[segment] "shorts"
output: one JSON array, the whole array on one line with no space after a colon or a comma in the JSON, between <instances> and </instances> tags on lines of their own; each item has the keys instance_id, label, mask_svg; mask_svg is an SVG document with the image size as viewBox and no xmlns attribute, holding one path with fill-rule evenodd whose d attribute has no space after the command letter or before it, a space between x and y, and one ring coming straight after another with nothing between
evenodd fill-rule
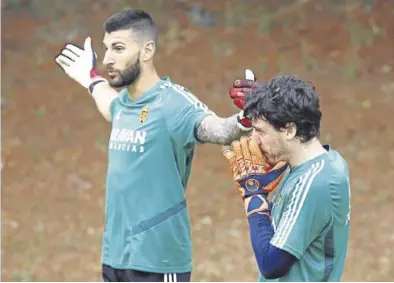
<instances>
[{"instance_id":1,"label":"shorts","mask_svg":"<svg viewBox=\"0 0 394 283\"><path fill-rule=\"evenodd\" d=\"M104 282L190 282L191 276L191 272L181 273L158 273L146 272L137 270L129 269L116 269L111 267L107 265L102 265L102 274Z\"/></svg>"}]
</instances>

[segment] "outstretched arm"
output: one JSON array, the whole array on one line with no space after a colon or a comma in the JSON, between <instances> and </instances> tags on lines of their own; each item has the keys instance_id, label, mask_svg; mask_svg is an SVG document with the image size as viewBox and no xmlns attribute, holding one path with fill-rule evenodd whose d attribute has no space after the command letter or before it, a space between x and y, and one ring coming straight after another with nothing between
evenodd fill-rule
<instances>
[{"instance_id":1,"label":"outstretched arm","mask_svg":"<svg viewBox=\"0 0 394 283\"><path fill-rule=\"evenodd\" d=\"M99 82L94 88L92 92L92 96L94 99L97 107L99 111L107 121L111 121L112 120L110 108L112 101L118 97L119 93L108 84L108 82Z\"/></svg>"},{"instance_id":2,"label":"outstretched arm","mask_svg":"<svg viewBox=\"0 0 394 283\"><path fill-rule=\"evenodd\" d=\"M211 143L225 145L230 145L232 141L239 139L242 136L247 136L251 131L245 131L240 128L238 124L238 114L226 118L222 118L215 115L209 115L205 117L197 127L195 134L196 138L201 142L206 143Z\"/></svg>"}]
</instances>

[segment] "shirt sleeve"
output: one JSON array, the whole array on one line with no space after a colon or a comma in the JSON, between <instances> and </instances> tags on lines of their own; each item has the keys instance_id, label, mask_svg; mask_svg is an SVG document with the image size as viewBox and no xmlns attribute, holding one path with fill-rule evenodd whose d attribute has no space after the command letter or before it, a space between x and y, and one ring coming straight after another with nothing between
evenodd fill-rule
<instances>
[{"instance_id":1,"label":"shirt sleeve","mask_svg":"<svg viewBox=\"0 0 394 283\"><path fill-rule=\"evenodd\" d=\"M251 242L258 266L261 273L266 279L283 277L285 275L296 260L294 256L283 250L279 249L269 243L274 234L274 233L269 216L258 213L248 216Z\"/></svg>"},{"instance_id":2,"label":"shirt sleeve","mask_svg":"<svg viewBox=\"0 0 394 283\"><path fill-rule=\"evenodd\" d=\"M271 242L271 244L294 255L297 259L301 258L310 244L325 231L326 225L331 225L332 211L332 206L328 184L321 173L324 166L324 159L314 167L303 175L292 189L286 201L284 211L279 222L276 226L277 228Z\"/></svg>"},{"instance_id":3,"label":"shirt sleeve","mask_svg":"<svg viewBox=\"0 0 394 283\"><path fill-rule=\"evenodd\" d=\"M184 88L178 85L174 85L173 88L175 91L167 115L169 115L167 126L173 138L180 144L184 146L193 145L200 143L195 136L195 131L197 127L205 117L214 113L203 103L199 99Z\"/></svg>"}]
</instances>

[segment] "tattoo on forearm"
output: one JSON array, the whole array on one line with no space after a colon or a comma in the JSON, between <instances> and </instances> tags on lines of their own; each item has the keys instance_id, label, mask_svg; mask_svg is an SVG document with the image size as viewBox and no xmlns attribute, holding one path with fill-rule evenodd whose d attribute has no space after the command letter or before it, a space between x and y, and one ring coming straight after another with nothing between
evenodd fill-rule
<instances>
[{"instance_id":1,"label":"tattoo on forearm","mask_svg":"<svg viewBox=\"0 0 394 283\"><path fill-rule=\"evenodd\" d=\"M232 141L239 139L241 136L250 134L248 132L244 132L240 130L237 124L237 115L232 116L228 118L221 118L217 116L213 115L209 115L202 120L200 124L196 129L196 138L200 141L206 143L211 143L225 145L230 145Z\"/></svg>"}]
</instances>

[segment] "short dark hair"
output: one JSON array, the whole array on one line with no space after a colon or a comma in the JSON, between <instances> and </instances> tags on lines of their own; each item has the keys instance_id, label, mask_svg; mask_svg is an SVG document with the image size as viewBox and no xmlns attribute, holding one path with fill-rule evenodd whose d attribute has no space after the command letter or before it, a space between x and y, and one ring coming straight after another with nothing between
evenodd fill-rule
<instances>
[{"instance_id":1,"label":"short dark hair","mask_svg":"<svg viewBox=\"0 0 394 283\"><path fill-rule=\"evenodd\" d=\"M288 124L294 123L297 128L296 136L303 143L320 136L320 125L322 114L320 110L319 99L313 85L309 82L299 79L294 76L278 76L263 83L258 83L254 91L249 94L246 98L244 112L247 117L252 120L258 118L263 119L272 125L277 130L285 129Z\"/></svg>"},{"instance_id":2,"label":"short dark hair","mask_svg":"<svg viewBox=\"0 0 394 283\"><path fill-rule=\"evenodd\" d=\"M150 15L146 12L142 10L138 9L129 9L124 11L117 13L113 15L106 20L104 24L104 31L108 33L120 30L126 30L130 29L135 36L136 36L137 40L153 40L157 45L158 35L157 26Z\"/></svg>"}]
</instances>

